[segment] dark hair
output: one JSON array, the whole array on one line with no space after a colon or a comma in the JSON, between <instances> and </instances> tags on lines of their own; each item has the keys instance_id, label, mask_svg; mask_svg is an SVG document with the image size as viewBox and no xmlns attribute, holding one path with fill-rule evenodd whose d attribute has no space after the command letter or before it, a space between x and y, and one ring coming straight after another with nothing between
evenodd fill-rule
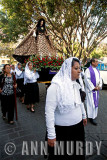
<instances>
[{"instance_id":1,"label":"dark hair","mask_svg":"<svg viewBox=\"0 0 107 160\"><path fill-rule=\"evenodd\" d=\"M23 64L19 63L18 62L18 66Z\"/></svg>"},{"instance_id":2,"label":"dark hair","mask_svg":"<svg viewBox=\"0 0 107 160\"><path fill-rule=\"evenodd\" d=\"M80 63L79 59L75 58L73 58L72 63L72 67L73 67L75 62L78 62L80 65Z\"/></svg>"},{"instance_id":3,"label":"dark hair","mask_svg":"<svg viewBox=\"0 0 107 160\"><path fill-rule=\"evenodd\" d=\"M6 64L5 64L3 68L3 72L5 68L7 65L11 66L9 65L11 64Z\"/></svg>"},{"instance_id":4,"label":"dark hair","mask_svg":"<svg viewBox=\"0 0 107 160\"><path fill-rule=\"evenodd\" d=\"M94 63L96 58L92 58L90 61L91 65L93 61Z\"/></svg>"},{"instance_id":5,"label":"dark hair","mask_svg":"<svg viewBox=\"0 0 107 160\"><path fill-rule=\"evenodd\" d=\"M29 61L28 63L28 67L30 63L31 64L33 65L31 61Z\"/></svg>"},{"instance_id":6,"label":"dark hair","mask_svg":"<svg viewBox=\"0 0 107 160\"><path fill-rule=\"evenodd\" d=\"M9 65L11 64L5 64L2 71L3 71L3 74L5 74L5 71L4 71L7 65L11 66Z\"/></svg>"},{"instance_id":7,"label":"dark hair","mask_svg":"<svg viewBox=\"0 0 107 160\"><path fill-rule=\"evenodd\" d=\"M41 20L40 18L37 24L37 27L41 27L40 26L41 21L43 21L43 26L45 29L45 21L42 17Z\"/></svg>"}]
</instances>

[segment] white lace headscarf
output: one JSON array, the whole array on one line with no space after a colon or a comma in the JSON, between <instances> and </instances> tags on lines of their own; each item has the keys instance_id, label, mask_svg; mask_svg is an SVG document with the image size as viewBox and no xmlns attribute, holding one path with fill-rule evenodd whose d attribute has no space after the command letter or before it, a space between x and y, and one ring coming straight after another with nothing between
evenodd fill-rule
<instances>
[{"instance_id":1,"label":"white lace headscarf","mask_svg":"<svg viewBox=\"0 0 107 160\"><path fill-rule=\"evenodd\" d=\"M72 81L71 77L72 63L73 58L74 58L78 59L76 57L72 57L67 59L63 62L62 66L57 74L53 77L52 82L53 83L57 84L58 85L57 94L58 106L60 113L66 113L70 112L73 108L78 107L81 103L80 93L79 88L80 90L80 86L76 81Z\"/></svg>"},{"instance_id":2,"label":"white lace headscarf","mask_svg":"<svg viewBox=\"0 0 107 160\"><path fill-rule=\"evenodd\" d=\"M24 81L24 86L26 84L28 77L27 79L27 75L30 75L32 72L29 68L28 64L31 63L33 67L33 65L31 61L29 61L28 63L27 61L25 68Z\"/></svg>"},{"instance_id":3,"label":"white lace headscarf","mask_svg":"<svg viewBox=\"0 0 107 160\"><path fill-rule=\"evenodd\" d=\"M19 64L22 65L21 63L17 63L16 67L15 68L16 73L17 72L21 71L18 67Z\"/></svg>"},{"instance_id":4,"label":"white lace headscarf","mask_svg":"<svg viewBox=\"0 0 107 160\"><path fill-rule=\"evenodd\" d=\"M22 73L22 72L18 67L19 64L22 65L21 63L17 63L16 68L15 66L16 78L17 80L17 75Z\"/></svg>"}]
</instances>

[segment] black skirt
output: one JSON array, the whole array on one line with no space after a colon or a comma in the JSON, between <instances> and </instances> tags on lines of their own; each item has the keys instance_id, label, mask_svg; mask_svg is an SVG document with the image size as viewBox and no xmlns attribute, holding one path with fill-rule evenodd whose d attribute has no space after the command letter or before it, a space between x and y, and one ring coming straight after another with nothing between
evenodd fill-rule
<instances>
[{"instance_id":1,"label":"black skirt","mask_svg":"<svg viewBox=\"0 0 107 160\"><path fill-rule=\"evenodd\" d=\"M1 95L1 107L4 118L5 117L7 113L8 115L7 114L8 118L8 121L13 121L14 115L15 99L14 94L12 95L7 95L9 96L5 95Z\"/></svg>"},{"instance_id":2,"label":"black skirt","mask_svg":"<svg viewBox=\"0 0 107 160\"><path fill-rule=\"evenodd\" d=\"M17 93L18 98L19 97L23 97L24 95L24 79L22 77L21 79L17 79L17 91L19 88L20 92Z\"/></svg>"},{"instance_id":3,"label":"black skirt","mask_svg":"<svg viewBox=\"0 0 107 160\"><path fill-rule=\"evenodd\" d=\"M57 126L57 125L55 126L56 134L56 140L58 143L59 145L61 141L63 142L64 146L64 154L62 155L55 155L55 148L53 147L49 147L48 145L48 154L49 152L48 160L85 160L84 147L84 138L85 140L84 134L84 130L83 121L81 121L81 122L75 125L71 126ZM83 155L77 155L76 150L76 143L77 141L81 141L83 145ZM74 143L73 147L74 151L72 155L68 155L67 146L67 141L68 141L70 145L71 140Z\"/></svg>"},{"instance_id":4,"label":"black skirt","mask_svg":"<svg viewBox=\"0 0 107 160\"><path fill-rule=\"evenodd\" d=\"M39 90L38 83L36 82L34 83L27 83L25 86L25 103L26 105L33 104L36 102L39 102Z\"/></svg>"}]
</instances>

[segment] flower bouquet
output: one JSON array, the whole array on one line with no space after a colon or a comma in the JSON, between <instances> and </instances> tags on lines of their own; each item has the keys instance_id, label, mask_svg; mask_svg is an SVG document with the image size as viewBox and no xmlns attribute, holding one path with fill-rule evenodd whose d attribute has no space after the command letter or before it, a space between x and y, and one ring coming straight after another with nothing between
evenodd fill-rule
<instances>
[{"instance_id":1,"label":"flower bouquet","mask_svg":"<svg viewBox=\"0 0 107 160\"><path fill-rule=\"evenodd\" d=\"M27 59L26 58L24 62L25 64L29 61L31 61L33 65L33 69L35 69L39 72L40 76L40 79L44 81L45 80L49 80L49 82L52 78L57 72L60 68L63 62L64 61L62 57L60 58L61 57L51 56L46 56L42 57L38 56L34 55L36 56L31 56L31 57Z\"/></svg>"},{"instance_id":2,"label":"flower bouquet","mask_svg":"<svg viewBox=\"0 0 107 160\"><path fill-rule=\"evenodd\" d=\"M27 59L26 58L24 62L25 64L29 61L31 61L33 64L33 68L35 68L39 71L41 71L41 68L45 68L43 69L50 68L52 70L59 70L63 62L63 58L62 57L60 58L61 57L50 56L46 56L42 57L38 56L31 56L31 57Z\"/></svg>"}]
</instances>

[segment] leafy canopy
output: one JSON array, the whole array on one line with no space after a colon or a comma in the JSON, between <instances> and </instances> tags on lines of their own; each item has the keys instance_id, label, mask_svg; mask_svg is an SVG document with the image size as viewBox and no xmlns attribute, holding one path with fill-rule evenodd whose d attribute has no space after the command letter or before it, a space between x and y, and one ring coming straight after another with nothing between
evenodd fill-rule
<instances>
[{"instance_id":1,"label":"leafy canopy","mask_svg":"<svg viewBox=\"0 0 107 160\"><path fill-rule=\"evenodd\" d=\"M56 48L59 53L64 53L68 56L77 56L80 58L84 58L88 57L91 53L107 35L107 13L106 15L107 1L105 0L51 0L1 0L1 4L3 8L0 12L0 39L4 42L9 42L13 41L16 42L21 36L25 36L28 33L32 23L37 21L38 17L38 16L43 15L47 20L47 28L54 41Z\"/></svg>"}]
</instances>

